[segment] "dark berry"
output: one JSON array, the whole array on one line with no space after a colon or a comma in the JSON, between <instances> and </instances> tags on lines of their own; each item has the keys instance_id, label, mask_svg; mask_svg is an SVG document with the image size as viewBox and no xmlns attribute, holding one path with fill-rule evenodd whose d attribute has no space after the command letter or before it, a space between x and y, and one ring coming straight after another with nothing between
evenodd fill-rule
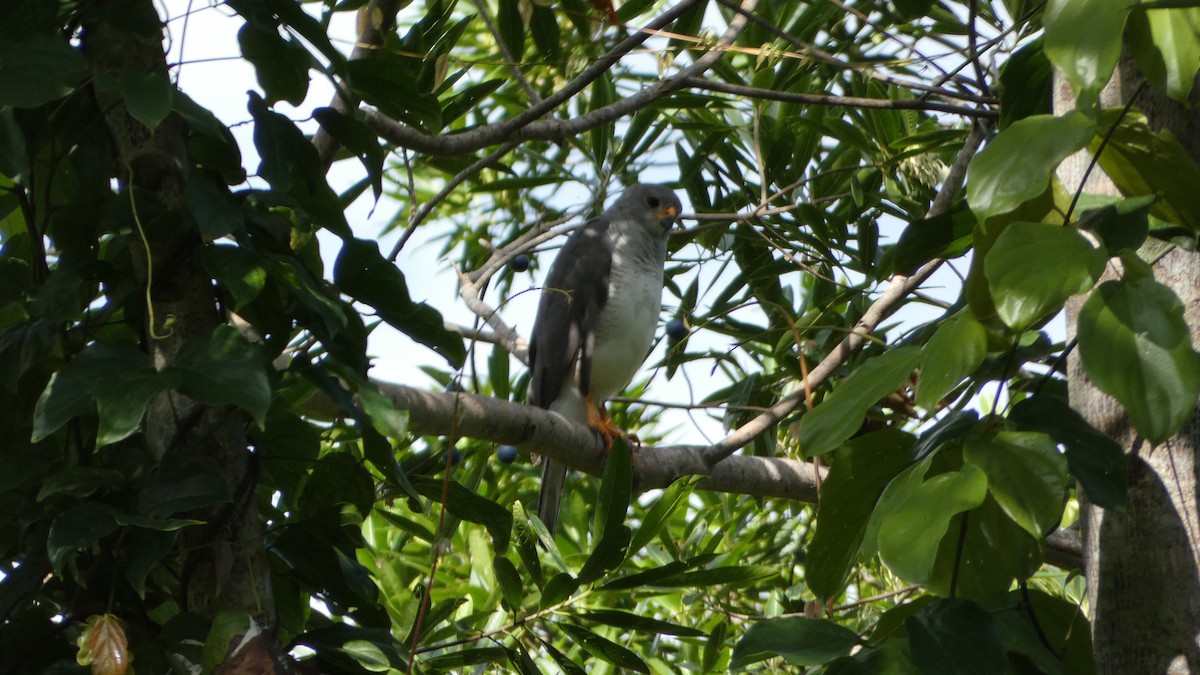
<instances>
[{"instance_id":1,"label":"dark berry","mask_svg":"<svg viewBox=\"0 0 1200 675\"><path fill-rule=\"evenodd\" d=\"M500 445L497 450L497 456L500 461L506 464L510 464L516 459L518 451L514 446L508 445Z\"/></svg>"},{"instance_id":2,"label":"dark berry","mask_svg":"<svg viewBox=\"0 0 1200 675\"><path fill-rule=\"evenodd\" d=\"M460 462L461 458L461 454L457 448L451 448L449 455L449 463L452 465L456 465Z\"/></svg>"},{"instance_id":3,"label":"dark berry","mask_svg":"<svg viewBox=\"0 0 1200 675\"><path fill-rule=\"evenodd\" d=\"M678 342L688 335L688 330L682 319L671 319L666 324L665 328L666 334L671 342Z\"/></svg>"},{"instance_id":4,"label":"dark berry","mask_svg":"<svg viewBox=\"0 0 1200 675\"><path fill-rule=\"evenodd\" d=\"M516 272L524 272L529 269L531 261L529 255L521 254L511 260L509 264L512 270Z\"/></svg>"}]
</instances>

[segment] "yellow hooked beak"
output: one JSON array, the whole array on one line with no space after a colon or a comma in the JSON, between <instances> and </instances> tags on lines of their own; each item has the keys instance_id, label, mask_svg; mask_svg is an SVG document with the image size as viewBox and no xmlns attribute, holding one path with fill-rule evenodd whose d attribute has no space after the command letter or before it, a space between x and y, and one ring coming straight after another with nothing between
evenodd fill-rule
<instances>
[{"instance_id":1,"label":"yellow hooked beak","mask_svg":"<svg viewBox=\"0 0 1200 675\"><path fill-rule=\"evenodd\" d=\"M675 206L667 206L663 208L653 211L653 215L664 229L670 229L675 223L679 213Z\"/></svg>"}]
</instances>

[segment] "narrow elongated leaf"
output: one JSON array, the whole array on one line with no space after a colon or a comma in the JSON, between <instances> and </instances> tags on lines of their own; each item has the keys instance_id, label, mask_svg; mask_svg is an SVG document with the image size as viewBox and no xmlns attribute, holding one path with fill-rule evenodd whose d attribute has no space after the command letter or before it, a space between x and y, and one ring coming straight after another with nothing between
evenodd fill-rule
<instances>
[{"instance_id":1,"label":"narrow elongated leaf","mask_svg":"<svg viewBox=\"0 0 1200 675\"><path fill-rule=\"evenodd\" d=\"M808 553L806 576L809 586L818 597L827 598L839 593L846 574L857 555L871 514L879 497L888 483L910 463L914 439L911 435L894 429L884 429L852 440L834 454L828 474L822 484L815 531Z\"/></svg>"},{"instance_id":2,"label":"narrow elongated leaf","mask_svg":"<svg viewBox=\"0 0 1200 675\"><path fill-rule=\"evenodd\" d=\"M925 346L922 360L921 375L916 392L916 404L930 410L964 378L974 372L982 362L987 352L986 331L969 310L963 310L939 326L934 335Z\"/></svg>"},{"instance_id":3,"label":"narrow elongated leaf","mask_svg":"<svg viewBox=\"0 0 1200 675\"><path fill-rule=\"evenodd\" d=\"M983 470L988 479L989 490L1008 516L1033 536L1040 539L1048 534L1060 522L1066 497L1068 474L1066 457L1059 452L1053 439L1047 435L1033 432L1001 432L989 439L973 438L964 442L964 460Z\"/></svg>"},{"instance_id":4,"label":"narrow elongated leaf","mask_svg":"<svg viewBox=\"0 0 1200 675\"><path fill-rule=\"evenodd\" d=\"M826 620L803 617L802 616L754 622L735 646L729 667L737 668L756 656L781 656L791 664L803 666L820 665L846 655L860 642L858 636L854 631Z\"/></svg>"},{"instance_id":5,"label":"narrow elongated leaf","mask_svg":"<svg viewBox=\"0 0 1200 675\"><path fill-rule=\"evenodd\" d=\"M593 537L597 540L602 540L613 534L623 525L632 495L632 467L629 443L623 439L617 439L609 450L594 516Z\"/></svg>"},{"instance_id":6,"label":"narrow elongated leaf","mask_svg":"<svg viewBox=\"0 0 1200 675\"><path fill-rule=\"evenodd\" d=\"M860 428L868 409L885 396L902 388L920 361L921 349L913 345L893 349L864 363L837 389L812 411L802 417L798 431L798 444L806 457L815 457L826 453L838 447Z\"/></svg>"},{"instance_id":7,"label":"narrow elongated leaf","mask_svg":"<svg viewBox=\"0 0 1200 675\"><path fill-rule=\"evenodd\" d=\"M705 636L705 632L701 630L618 610L590 610L582 612L582 616L599 623L630 630L659 634L682 636Z\"/></svg>"},{"instance_id":8,"label":"narrow elongated leaf","mask_svg":"<svg viewBox=\"0 0 1200 675\"><path fill-rule=\"evenodd\" d=\"M687 476L674 482L662 491L655 503L648 509L633 537L630 546L630 552L635 553L639 551L652 540L662 529L671 516L687 499L699 482L703 480L703 476Z\"/></svg>"},{"instance_id":9,"label":"narrow elongated leaf","mask_svg":"<svg viewBox=\"0 0 1200 675\"><path fill-rule=\"evenodd\" d=\"M509 609L515 613L521 611L524 593L520 576L512 562L501 555L496 555L493 560L493 571Z\"/></svg>"},{"instance_id":10,"label":"narrow elongated leaf","mask_svg":"<svg viewBox=\"0 0 1200 675\"><path fill-rule=\"evenodd\" d=\"M905 620L913 660L923 675L1000 675L1006 671L1007 659L995 625L990 615L974 603L963 599L938 599Z\"/></svg>"},{"instance_id":11,"label":"narrow elongated leaf","mask_svg":"<svg viewBox=\"0 0 1200 675\"><path fill-rule=\"evenodd\" d=\"M1183 317L1183 305L1170 289L1147 277L1130 281L1110 281L1103 284L1090 296L1077 317L1080 357L1088 376L1100 390L1115 398L1129 413L1137 430L1153 444L1161 443L1179 430L1191 415L1200 392L1200 358L1193 349L1190 331Z\"/></svg>"},{"instance_id":12,"label":"narrow elongated leaf","mask_svg":"<svg viewBox=\"0 0 1200 675\"><path fill-rule=\"evenodd\" d=\"M632 651L582 627L563 622L560 626L588 653L619 668L629 669L635 672L646 673L650 672L648 667L644 661Z\"/></svg>"},{"instance_id":13,"label":"narrow elongated leaf","mask_svg":"<svg viewBox=\"0 0 1200 675\"><path fill-rule=\"evenodd\" d=\"M511 512L499 504L478 494L455 481L451 481L446 501L443 505L456 517L483 525L492 537L495 550L499 553L506 552L511 536L513 522ZM411 481L414 488L424 497L442 502L442 480L422 477L413 477Z\"/></svg>"},{"instance_id":14,"label":"narrow elongated leaf","mask_svg":"<svg viewBox=\"0 0 1200 675\"><path fill-rule=\"evenodd\" d=\"M1041 18L1045 29L1044 49L1051 62L1066 78L1083 103L1095 100L1095 96L1110 78L1121 52L1122 34L1130 5L1117 0L1049 0Z\"/></svg>"},{"instance_id":15,"label":"narrow elongated leaf","mask_svg":"<svg viewBox=\"0 0 1200 675\"><path fill-rule=\"evenodd\" d=\"M1040 195L1045 191L1057 166L1071 154L1083 148L1092 137L1095 129L1094 123L1082 113L1074 112L1062 117L1036 115L1017 121L1001 132L979 153L971 160L968 169L968 203L980 221L1012 211L1023 203Z\"/></svg>"},{"instance_id":16,"label":"narrow elongated leaf","mask_svg":"<svg viewBox=\"0 0 1200 675\"><path fill-rule=\"evenodd\" d=\"M1103 271L1107 255L1096 249L1076 230L1043 223L1015 222L1005 228L985 258L985 271L994 304L1001 319L1015 331L1023 331L1042 318L1059 311L1070 296L1086 291L1093 285Z\"/></svg>"}]
</instances>

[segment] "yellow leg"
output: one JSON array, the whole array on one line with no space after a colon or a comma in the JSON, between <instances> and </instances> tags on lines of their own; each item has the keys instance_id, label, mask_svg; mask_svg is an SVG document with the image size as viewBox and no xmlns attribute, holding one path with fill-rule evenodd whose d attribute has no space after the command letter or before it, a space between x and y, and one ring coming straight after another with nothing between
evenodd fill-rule
<instances>
[{"instance_id":1,"label":"yellow leg","mask_svg":"<svg viewBox=\"0 0 1200 675\"><path fill-rule=\"evenodd\" d=\"M602 404L597 404L589 394L585 399L585 406L588 417L588 425L599 433L604 441L606 450L610 448L614 439L618 437L624 438L632 444L641 444L636 436L621 429L614 424Z\"/></svg>"}]
</instances>

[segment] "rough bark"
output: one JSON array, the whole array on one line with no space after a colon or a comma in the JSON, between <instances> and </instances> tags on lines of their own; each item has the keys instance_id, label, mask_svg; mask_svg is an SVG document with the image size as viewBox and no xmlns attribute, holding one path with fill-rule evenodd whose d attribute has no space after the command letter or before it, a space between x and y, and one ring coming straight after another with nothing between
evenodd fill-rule
<instances>
[{"instance_id":1,"label":"rough bark","mask_svg":"<svg viewBox=\"0 0 1200 675\"><path fill-rule=\"evenodd\" d=\"M1068 374L1071 403L1089 422L1124 446L1129 457L1128 508L1122 513L1083 503L1084 552L1097 672L1101 675L1125 675L1131 673L1200 673L1200 519L1197 474L1197 450L1200 446L1200 416L1195 415L1179 434L1155 448L1138 436L1124 410L1090 383L1075 352L1070 357ZM1142 85L1140 78L1129 59L1122 59L1114 80L1102 96L1106 107L1122 107L1132 99L1135 108L1145 114L1154 129L1170 128L1195 159L1200 159L1200 87L1193 89L1191 110ZM1194 343L1200 328L1200 257L1190 252L1175 249L1155 265L1155 279L1171 288L1185 304L1185 317L1192 329ZM1079 158L1064 164L1059 173L1070 190L1079 185L1088 161ZM1100 194L1116 194L1115 188L1094 169L1085 191ZM1073 335L1078 313L1085 299L1080 297L1068 306L1068 326ZM1074 102L1056 95L1056 107L1070 108Z\"/></svg>"},{"instance_id":2,"label":"rough bark","mask_svg":"<svg viewBox=\"0 0 1200 675\"><path fill-rule=\"evenodd\" d=\"M154 218L135 216L135 227L146 233L145 240L136 235L130 247L141 283L152 280L142 343L157 368L171 363L185 340L211 332L221 321L211 281L201 262L202 240L193 220L184 216L184 195L190 163L187 153L187 129L183 120L172 114L152 131L131 116L116 91L95 90L118 161L113 173L126 191L132 189L136 213L156 214ZM151 401L145 421L145 439L161 465L192 462L218 472L227 482L233 502L194 516L207 521L207 526L189 529L181 575L187 609L212 617L223 608L248 612L266 632L275 628L274 602L260 519L254 498L256 473L247 444L241 412L204 406L174 392L166 392ZM94 73L131 71L168 77L162 42L162 25L150 0L111 0L95 3L86 16L81 42Z\"/></svg>"}]
</instances>

